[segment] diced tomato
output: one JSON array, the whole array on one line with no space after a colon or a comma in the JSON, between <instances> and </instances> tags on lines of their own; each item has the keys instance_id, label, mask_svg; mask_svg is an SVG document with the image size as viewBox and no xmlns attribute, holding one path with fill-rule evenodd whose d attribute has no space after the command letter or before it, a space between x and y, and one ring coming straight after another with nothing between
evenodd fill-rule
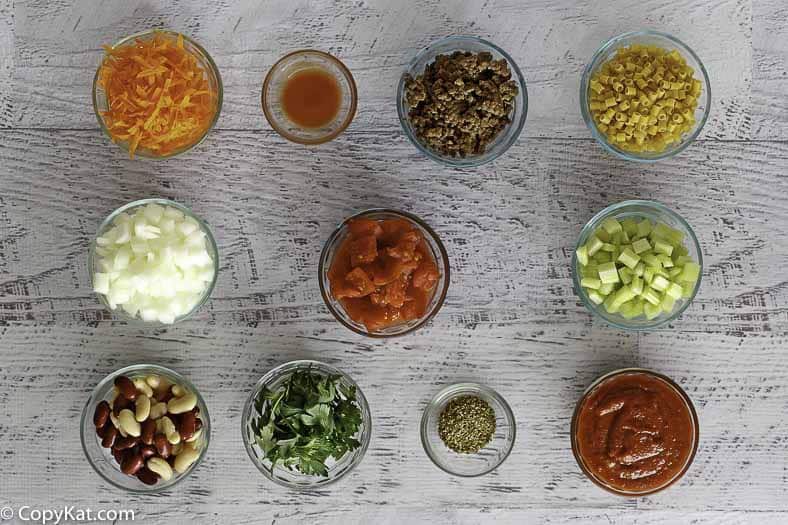
<instances>
[{"instance_id":1,"label":"diced tomato","mask_svg":"<svg viewBox=\"0 0 788 525\"><path fill-rule=\"evenodd\" d=\"M332 290L333 295L338 299L345 298L356 298L363 297L370 294L377 289L369 276L362 268L355 268L344 277L344 282L337 284Z\"/></svg>"},{"instance_id":2,"label":"diced tomato","mask_svg":"<svg viewBox=\"0 0 788 525\"><path fill-rule=\"evenodd\" d=\"M439 273L436 266L432 260L423 260L417 269L413 272L412 283L414 287L426 290L431 290L437 282L439 277Z\"/></svg>"},{"instance_id":3,"label":"diced tomato","mask_svg":"<svg viewBox=\"0 0 788 525\"><path fill-rule=\"evenodd\" d=\"M351 261L351 265L354 267L373 262L377 257L378 253L377 246L377 238L373 235L365 235L350 242L349 250Z\"/></svg>"},{"instance_id":4,"label":"diced tomato","mask_svg":"<svg viewBox=\"0 0 788 525\"><path fill-rule=\"evenodd\" d=\"M354 219L348 222L348 229L351 236L356 237L368 235L372 235L376 237L380 237L384 231L379 222L375 220L361 218L359 219Z\"/></svg>"},{"instance_id":5,"label":"diced tomato","mask_svg":"<svg viewBox=\"0 0 788 525\"><path fill-rule=\"evenodd\" d=\"M395 245L386 249L387 254L392 257L406 262L415 259L417 254L416 250L420 240L419 234L415 231L410 231L402 236Z\"/></svg>"}]
</instances>

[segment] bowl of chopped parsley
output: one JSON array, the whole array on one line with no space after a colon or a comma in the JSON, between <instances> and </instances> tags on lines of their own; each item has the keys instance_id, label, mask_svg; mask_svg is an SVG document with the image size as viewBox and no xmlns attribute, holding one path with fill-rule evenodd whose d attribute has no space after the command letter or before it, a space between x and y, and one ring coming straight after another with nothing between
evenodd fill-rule
<instances>
[{"instance_id":1,"label":"bowl of chopped parsley","mask_svg":"<svg viewBox=\"0 0 788 525\"><path fill-rule=\"evenodd\" d=\"M371 434L371 416L368 404L360 388L348 375L333 367L317 361L299 360L284 364L270 371L261 378L244 406L242 421L242 434L246 450L250 458L265 477L288 488L307 489L327 485L345 476L361 461L368 447Z\"/></svg>"}]
</instances>

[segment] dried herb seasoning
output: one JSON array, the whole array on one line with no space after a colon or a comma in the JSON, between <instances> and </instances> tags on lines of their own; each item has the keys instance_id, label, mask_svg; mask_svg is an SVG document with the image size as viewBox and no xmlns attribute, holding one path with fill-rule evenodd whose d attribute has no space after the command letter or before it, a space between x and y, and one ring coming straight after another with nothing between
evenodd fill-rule
<instances>
[{"instance_id":1,"label":"dried herb seasoning","mask_svg":"<svg viewBox=\"0 0 788 525\"><path fill-rule=\"evenodd\" d=\"M416 77L408 76L405 82L405 96L409 109L409 119L419 141L440 154L453 157L465 157L483 153L486 148L511 121L510 116L514 108L514 100L519 90L516 82L511 79L511 72L506 59L494 60L490 52L476 53L457 51L449 55L438 55L433 63L429 64L422 75Z\"/></svg>"},{"instance_id":2,"label":"dried herb seasoning","mask_svg":"<svg viewBox=\"0 0 788 525\"><path fill-rule=\"evenodd\" d=\"M438 434L446 446L457 453L474 453L479 451L491 441L496 429L495 410L484 400L474 395L465 395L451 400L440 414L438 425Z\"/></svg>"}]
</instances>

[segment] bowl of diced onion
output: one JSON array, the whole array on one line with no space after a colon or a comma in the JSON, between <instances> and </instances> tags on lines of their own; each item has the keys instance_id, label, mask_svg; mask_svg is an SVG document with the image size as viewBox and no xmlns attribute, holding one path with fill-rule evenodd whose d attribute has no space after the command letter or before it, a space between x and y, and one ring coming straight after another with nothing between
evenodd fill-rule
<instances>
[{"instance_id":1,"label":"bowl of diced onion","mask_svg":"<svg viewBox=\"0 0 788 525\"><path fill-rule=\"evenodd\" d=\"M708 118L711 104L710 81L706 70L699 58L687 45L670 35L655 31L646 30L626 33L615 37L604 43L594 55L583 73L580 89L580 104L582 115L594 138L609 152L623 159L641 162L653 162L671 157L681 152L697 138Z\"/></svg>"},{"instance_id":2,"label":"bowl of diced onion","mask_svg":"<svg viewBox=\"0 0 788 525\"><path fill-rule=\"evenodd\" d=\"M584 305L594 314L613 326L627 330L650 330L673 321L683 313L697 294L701 281L703 263L700 245L691 227L680 215L658 202L642 200L628 200L609 206L595 215L582 229L572 259L572 269L574 289Z\"/></svg>"},{"instance_id":3,"label":"bowl of diced onion","mask_svg":"<svg viewBox=\"0 0 788 525\"><path fill-rule=\"evenodd\" d=\"M188 318L208 300L215 285L218 273L218 250L210 228L187 207L166 199L152 198L131 202L117 209L103 221L90 248L88 266L93 288L102 304L122 319L162 325L169 325Z\"/></svg>"}]
</instances>

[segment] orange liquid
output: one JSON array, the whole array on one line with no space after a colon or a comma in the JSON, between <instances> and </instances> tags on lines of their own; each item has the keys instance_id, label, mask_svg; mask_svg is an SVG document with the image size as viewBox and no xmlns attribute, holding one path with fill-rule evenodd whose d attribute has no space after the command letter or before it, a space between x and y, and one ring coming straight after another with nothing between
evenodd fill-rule
<instances>
[{"instance_id":1,"label":"orange liquid","mask_svg":"<svg viewBox=\"0 0 788 525\"><path fill-rule=\"evenodd\" d=\"M281 100L283 110L292 121L299 126L307 128L318 128L324 126L332 121L339 111L341 103L341 97L339 85L334 77L326 71L316 68L298 71L287 79L282 90Z\"/></svg>"}]
</instances>

